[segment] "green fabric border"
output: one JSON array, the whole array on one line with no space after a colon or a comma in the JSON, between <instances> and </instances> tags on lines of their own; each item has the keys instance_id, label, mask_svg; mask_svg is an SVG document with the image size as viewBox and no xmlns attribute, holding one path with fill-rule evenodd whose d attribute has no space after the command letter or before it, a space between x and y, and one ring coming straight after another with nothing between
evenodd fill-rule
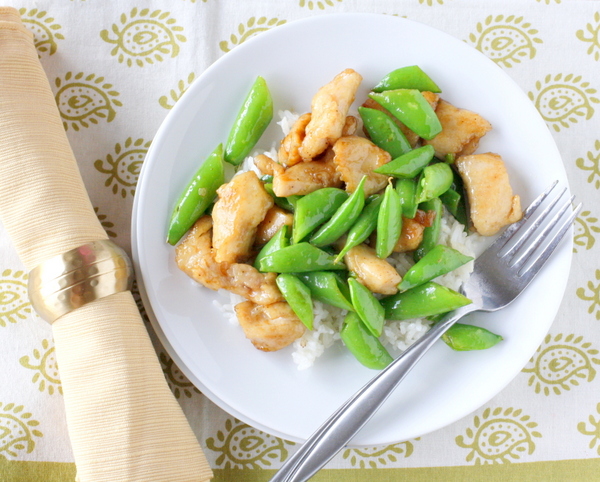
<instances>
[{"instance_id":1,"label":"green fabric border","mask_svg":"<svg viewBox=\"0 0 600 482\"><path fill-rule=\"evenodd\" d=\"M587 480L596 480L600 471L600 458L544 462L537 462L471 466L422 468L356 469L330 469L319 472L311 481L318 482L378 482L401 481L446 482L479 482L579 482ZM9 461L0 456L0 481L7 482L74 482L76 472L74 464L66 463ZM246 470L232 469L215 469L213 482L267 482L274 474L276 470L250 469Z\"/></svg>"}]
</instances>

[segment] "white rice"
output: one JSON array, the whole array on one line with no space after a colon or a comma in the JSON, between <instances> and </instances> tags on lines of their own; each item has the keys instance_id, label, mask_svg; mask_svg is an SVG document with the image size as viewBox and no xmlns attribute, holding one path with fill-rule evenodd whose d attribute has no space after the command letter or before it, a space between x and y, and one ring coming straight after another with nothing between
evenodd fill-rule
<instances>
[{"instance_id":1,"label":"white rice","mask_svg":"<svg viewBox=\"0 0 600 482\"><path fill-rule=\"evenodd\" d=\"M305 334L293 343L292 359L300 371L313 366L317 358L335 343L341 342L339 333L346 311L314 300L313 304L314 312L314 330L306 330ZM445 210L441 225L441 234L439 242L455 249L468 256L475 257L483 251L487 244L482 237L473 232L467 235L462 224ZM432 322L424 318L402 321L387 321L381 339L382 343L394 352L402 352L429 330ZM452 272L435 279L436 282L456 291L469 277L473 269L473 260ZM233 307L238 303L245 299L225 290L219 290L221 296L213 301L231 323L239 324ZM395 253L388 260L397 270L402 277L414 263L412 256L402 253ZM286 136L298 115L287 110L278 112L280 120L278 124ZM253 157L247 157L238 172L253 170L261 175L254 164ZM278 154L274 145L271 150L263 153L276 160Z\"/></svg>"}]
</instances>

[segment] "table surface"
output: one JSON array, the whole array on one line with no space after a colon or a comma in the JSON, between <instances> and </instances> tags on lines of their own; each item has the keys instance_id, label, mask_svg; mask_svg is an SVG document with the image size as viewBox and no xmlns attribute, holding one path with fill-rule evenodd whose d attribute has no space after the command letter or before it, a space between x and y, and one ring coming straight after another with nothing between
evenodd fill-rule
<instances>
[{"instance_id":1,"label":"table surface","mask_svg":"<svg viewBox=\"0 0 600 482\"><path fill-rule=\"evenodd\" d=\"M592 0L373 0L367 3L356 0L269 0L238 2L234 0L120 1L109 4L95 0L49 1L5 0L5 5L16 7L34 36L40 58L56 96L76 86L94 94L69 117L61 106L64 125L98 216L111 239L130 251L130 221L136 182L145 154L162 120L191 83L213 62L251 37L295 19L338 12L366 12L398 15L436 27L478 49L498 63L534 101L560 149L572 191L585 205L576 222L572 268L562 306L544 342L512 383L476 412L435 433L389 446L342 450L314 480L461 480L596 480L600 462L600 393L598 324L600 320L600 116L600 2ZM27 275L5 231L0 225L0 477L1 481L72 481L76 475L64 415L61 384L54 353L51 328L33 313L25 292ZM211 403L182 375L147 324L168 382L194 430L215 472L215 480L266 481L295 449L294 444L262 432L240 422ZM151 51L153 44L125 34L135 21L139 25L150 22L168 34L169 41L162 51Z\"/></svg>"}]
</instances>

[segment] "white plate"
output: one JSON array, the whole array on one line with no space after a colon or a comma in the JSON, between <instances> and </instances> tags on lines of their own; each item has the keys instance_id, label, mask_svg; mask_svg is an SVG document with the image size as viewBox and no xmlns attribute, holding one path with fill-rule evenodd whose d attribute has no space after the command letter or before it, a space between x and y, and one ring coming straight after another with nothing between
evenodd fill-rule
<instances>
[{"instance_id":1,"label":"white plate","mask_svg":"<svg viewBox=\"0 0 600 482\"><path fill-rule=\"evenodd\" d=\"M215 293L196 284L175 266L173 248L165 243L167 223L177 197L201 161L225 138L240 105L257 74L267 79L277 108L306 113L316 90L345 68L353 68L365 77L356 102L389 71L402 66L419 65L443 88L442 97L456 105L476 111L492 123L494 130L485 137L478 152L492 151L501 154L507 163L515 191L521 195L525 206L555 179L568 183L561 159L548 129L527 97L513 81L490 60L461 41L429 27L397 17L367 14L322 15L280 26L247 41L216 62L197 79L163 122L146 157L137 187L132 228L134 258L147 310L163 344L180 369L208 398L234 416L263 431L293 441L304 441L333 411L375 374L362 366L341 346L335 347L318 360L313 368L299 372L291 358L291 347L275 353L261 353L246 340L240 328L228 322L213 304ZM565 242L539 278L517 302L499 313L471 315L469 322L481 323L506 339L493 349L477 352L455 353L442 343L436 345L351 444L356 446L389 444L417 437L445 426L473 412L504 388L528 362L548 331L563 296L571 260L571 245ZM267 150L275 139L280 139L279 127L273 124L260 144Z\"/></svg>"}]
</instances>

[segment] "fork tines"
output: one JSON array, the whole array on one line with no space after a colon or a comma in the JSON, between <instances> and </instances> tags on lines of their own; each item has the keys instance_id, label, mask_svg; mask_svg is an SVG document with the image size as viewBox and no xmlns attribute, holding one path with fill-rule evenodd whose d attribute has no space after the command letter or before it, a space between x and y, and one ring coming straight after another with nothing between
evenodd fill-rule
<instances>
[{"instance_id":1,"label":"fork tines","mask_svg":"<svg viewBox=\"0 0 600 482\"><path fill-rule=\"evenodd\" d=\"M530 268L535 266L534 273L538 271L556 248L573 223L582 207L581 202L573 209L574 196L558 205L567 191L566 187L549 202L537 217L528 226L524 226L543 204L557 185L559 181L555 181L552 185L547 188L542 194L535 199L525 211L521 220L508 227L497 242L504 242L503 248L498 251L498 256L508 259L511 267L519 269L518 276L523 276ZM510 241L515 241L512 245L508 247ZM543 250L538 249L544 244ZM552 217L547 219L553 213Z\"/></svg>"}]
</instances>

